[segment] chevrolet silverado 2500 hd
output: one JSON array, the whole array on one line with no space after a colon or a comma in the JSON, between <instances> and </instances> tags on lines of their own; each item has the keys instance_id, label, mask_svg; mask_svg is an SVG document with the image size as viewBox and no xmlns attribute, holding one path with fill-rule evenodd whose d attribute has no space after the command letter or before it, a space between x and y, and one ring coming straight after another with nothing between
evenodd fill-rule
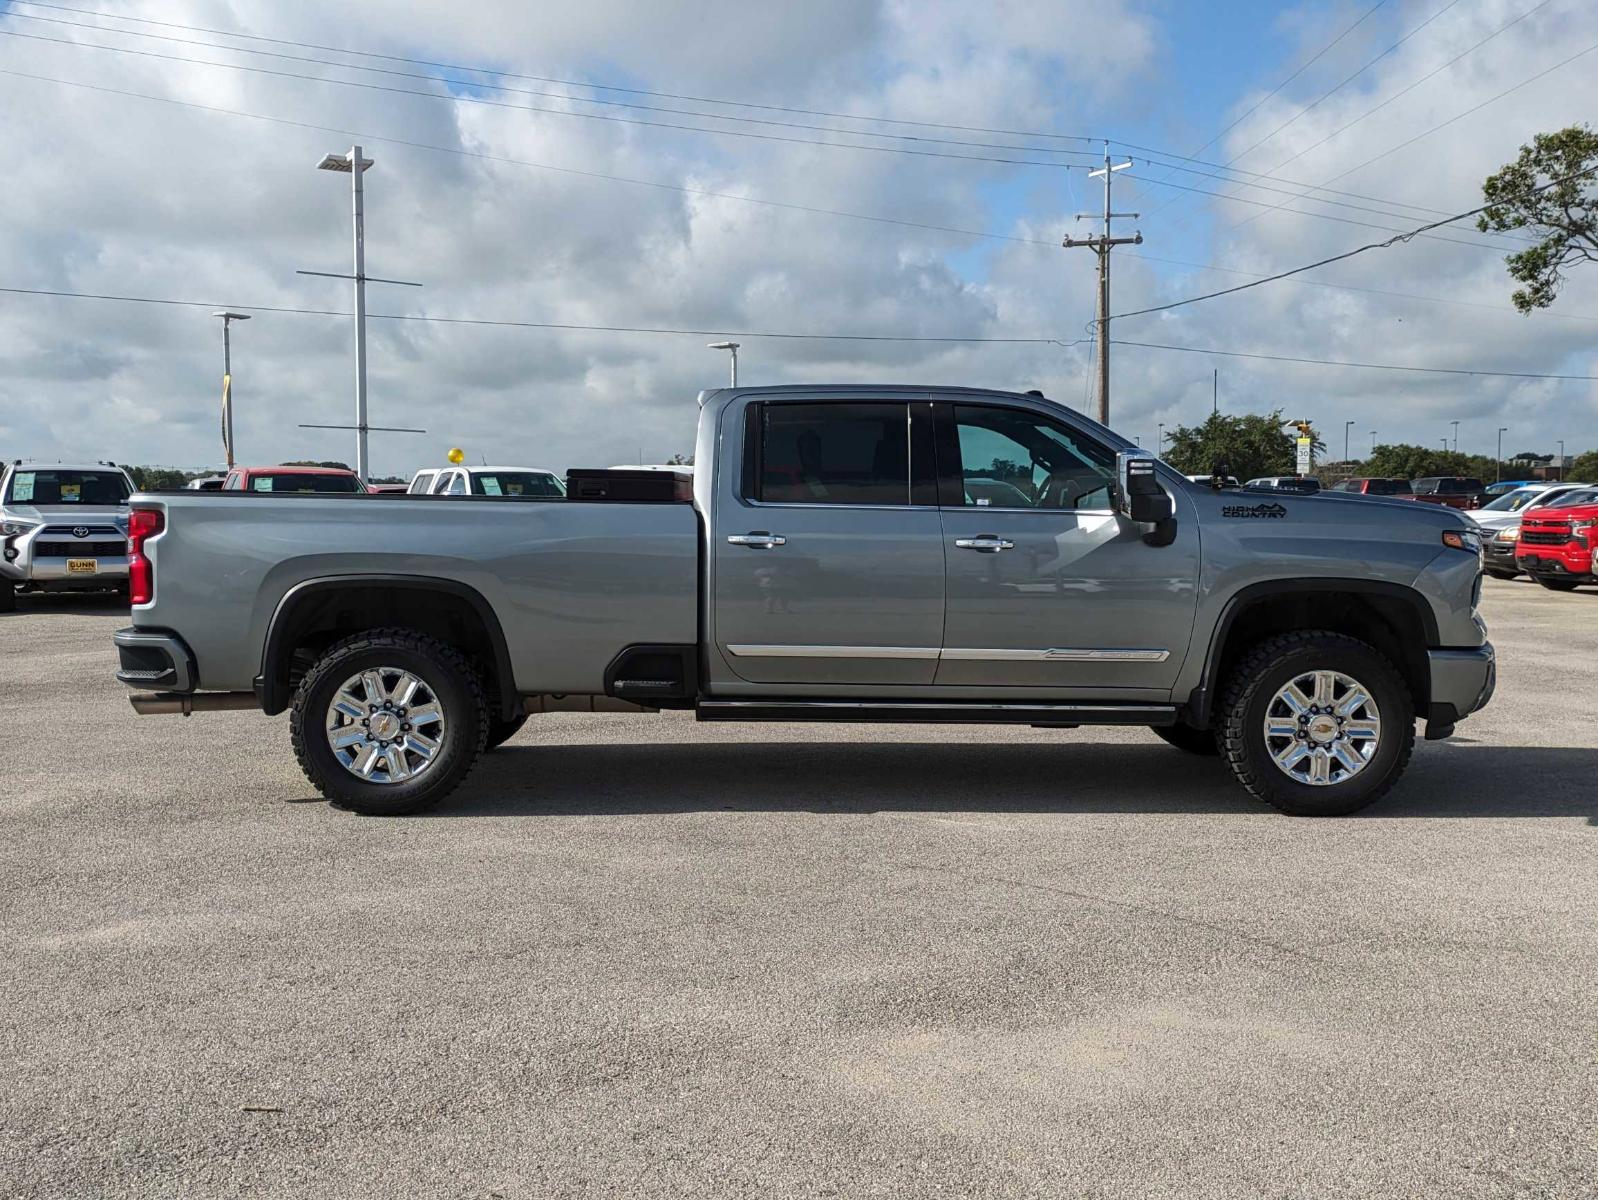
<instances>
[{"instance_id":1,"label":"chevrolet silverado 2500 hd","mask_svg":"<svg viewBox=\"0 0 1598 1200\"><path fill-rule=\"evenodd\" d=\"M685 708L706 720L1144 725L1183 751L1221 755L1247 790L1290 814L1347 814L1385 793L1407 765L1419 717L1435 739L1489 700L1496 668L1479 616L1478 536L1458 512L1405 501L1198 486L1084 416L1038 396L946 387L790 387L724 389L702 394L691 501L628 501L634 480L596 500L171 493L134 496L130 524L133 625L115 635L135 709L147 713L248 707L290 715L290 739L308 778L330 799L364 813L410 813L437 801L532 712Z\"/></svg>"}]
</instances>

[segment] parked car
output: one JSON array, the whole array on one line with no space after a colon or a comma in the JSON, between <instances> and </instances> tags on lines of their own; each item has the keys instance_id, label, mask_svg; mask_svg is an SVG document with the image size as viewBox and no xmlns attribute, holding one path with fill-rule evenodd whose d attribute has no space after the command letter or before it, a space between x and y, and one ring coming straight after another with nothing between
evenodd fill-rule
<instances>
[{"instance_id":1,"label":"parked car","mask_svg":"<svg viewBox=\"0 0 1598 1200\"><path fill-rule=\"evenodd\" d=\"M1331 491L1368 495L1395 497L1412 497L1412 492L1409 480L1374 477L1364 477L1340 480L1327 489Z\"/></svg>"},{"instance_id":2,"label":"parked car","mask_svg":"<svg viewBox=\"0 0 1598 1200\"><path fill-rule=\"evenodd\" d=\"M1237 477L1229 475L1221 477L1220 482L1216 484L1216 477L1212 474L1187 475L1186 478L1190 481L1207 487L1234 488L1241 486Z\"/></svg>"},{"instance_id":3,"label":"parked car","mask_svg":"<svg viewBox=\"0 0 1598 1200\"><path fill-rule=\"evenodd\" d=\"M7 466L0 478L0 611L14 611L16 591L87 591L126 588L128 576L127 539L127 502L134 489L131 478L121 467L109 462L86 464L28 462L20 459Z\"/></svg>"},{"instance_id":4,"label":"parked car","mask_svg":"<svg viewBox=\"0 0 1598 1200\"><path fill-rule=\"evenodd\" d=\"M565 483L553 472L542 468L511 466L463 466L421 470L413 478L408 490L413 494L464 496L500 496L530 498L562 497L566 494Z\"/></svg>"},{"instance_id":5,"label":"parked car","mask_svg":"<svg viewBox=\"0 0 1598 1200\"><path fill-rule=\"evenodd\" d=\"M1496 497L1513 491L1519 488L1537 485L1546 482L1535 480L1520 480L1518 481L1499 481L1486 486L1484 490L1486 495Z\"/></svg>"},{"instance_id":6,"label":"parked car","mask_svg":"<svg viewBox=\"0 0 1598 1200\"><path fill-rule=\"evenodd\" d=\"M307 466L278 465L255 467L235 467L229 471L222 490L273 493L365 493L368 489L356 473L348 469Z\"/></svg>"},{"instance_id":7,"label":"parked car","mask_svg":"<svg viewBox=\"0 0 1598 1200\"><path fill-rule=\"evenodd\" d=\"M1516 565L1539 584L1552 590L1569 591L1582 584L1598 582L1598 572L1594 572L1594 556L1598 543L1594 528L1598 523L1598 493L1582 491L1565 496L1560 503L1526 514L1523 519L1516 550Z\"/></svg>"},{"instance_id":8,"label":"parked car","mask_svg":"<svg viewBox=\"0 0 1598 1200\"><path fill-rule=\"evenodd\" d=\"M1408 502L1202 488L1103 426L1039 396L959 388L794 386L717 390L702 395L692 498L654 502L569 499L515 506L485 498L383 500L383 538L356 502L232 492L135 496L133 625L114 637L139 713L236 708L291 713L290 738L309 779L323 794L363 813L411 813L439 801L531 712L690 709L702 720L1146 726L1183 751L1223 755L1247 791L1291 814L1341 814L1368 805L1396 781L1409 759L1418 716L1437 739L1490 699L1495 658L1476 610L1478 535L1458 513ZM979 506L964 482L1001 463L1028 466L1006 476L1027 503Z\"/></svg>"},{"instance_id":9,"label":"parked car","mask_svg":"<svg viewBox=\"0 0 1598 1200\"><path fill-rule=\"evenodd\" d=\"M1485 487L1479 479L1468 477L1427 477L1411 480L1412 499L1424 502L1443 505L1460 510L1474 509L1480 506L1486 498Z\"/></svg>"},{"instance_id":10,"label":"parked car","mask_svg":"<svg viewBox=\"0 0 1598 1200\"><path fill-rule=\"evenodd\" d=\"M226 479L225 475L202 476L188 481L185 487L190 490L198 490L209 491L222 489Z\"/></svg>"},{"instance_id":11,"label":"parked car","mask_svg":"<svg viewBox=\"0 0 1598 1200\"><path fill-rule=\"evenodd\" d=\"M1254 478L1245 483L1244 488L1278 490L1312 494L1322 490L1319 480L1313 477L1283 476Z\"/></svg>"},{"instance_id":12,"label":"parked car","mask_svg":"<svg viewBox=\"0 0 1598 1200\"><path fill-rule=\"evenodd\" d=\"M1559 484L1535 483L1499 496L1481 508L1470 512L1467 517L1482 531L1483 547L1483 568L1488 574L1501 579L1513 579L1521 573L1515 559L1522 520L1525 515L1539 509L1562 504L1567 498L1592 486L1580 483Z\"/></svg>"},{"instance_id":13,"label":"parked car","mask_svg":"<svg viewBox=\"0 0 1598 1200\"><path fill-rule=\"evenodd\" d=\"M367 491L373 494L407 494L410 490L409 485L404 483L385 483L381 484L367 484Z\"/></svg>"}]
</instances>

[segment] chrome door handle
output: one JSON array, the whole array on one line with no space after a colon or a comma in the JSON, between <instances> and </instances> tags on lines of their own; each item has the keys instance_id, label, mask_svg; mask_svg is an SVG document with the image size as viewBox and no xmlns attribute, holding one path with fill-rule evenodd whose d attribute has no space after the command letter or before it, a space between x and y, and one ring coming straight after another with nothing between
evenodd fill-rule
<instances>
[{"instance_id":1,"label":"chrome door handle","mask_svg":"<svg viewBox=\"0 0 1598 1200\"><path fill-rule=\"evenodd\" d=\"M760 549L772 549L786 544L786 538L780 535L776 535L765 531L754 531L744 535L731 535L727 537L728 544Z\"/></svg>"},{"instance_id":2,"label":"chrome door handle","mask_svg":"<svg viewBox=\"0 0 1598 1200\"><path fill-rule=\"evenodd\" d=\"M1000 551L1014 548L1014 542L992 535L979 535L972 538L962 538L955 541L956 547L990 553L996 553Z\"/></svg>"}]
</instances>

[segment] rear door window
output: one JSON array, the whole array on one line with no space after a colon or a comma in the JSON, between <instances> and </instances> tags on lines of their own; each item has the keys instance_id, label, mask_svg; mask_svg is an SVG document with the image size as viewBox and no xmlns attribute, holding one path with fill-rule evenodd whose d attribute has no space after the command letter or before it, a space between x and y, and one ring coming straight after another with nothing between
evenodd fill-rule
<instances>
[{"instance_id":1,"label":"rear door window","mask_svg":"<svg viewBox=\"0 0 1598 1200\"><path fill-rule=\"evenodd\" d=\"M842 505L910 505L911 495L909 407L905 402L840 402L836 403L767 403L759 406L760 433L753 499L761 502Z\"/></svg>"}]
</instances>

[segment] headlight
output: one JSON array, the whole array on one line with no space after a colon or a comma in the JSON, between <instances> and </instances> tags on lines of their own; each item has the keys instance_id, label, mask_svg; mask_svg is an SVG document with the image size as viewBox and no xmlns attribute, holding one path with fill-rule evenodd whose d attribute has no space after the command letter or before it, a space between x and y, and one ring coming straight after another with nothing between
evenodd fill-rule
<instances>
[{"instance_id":1,"label":"headlight","mask_svg":"<svg viewBox=\"0 0 1598 1200\"><path fill-rule=\"evenodd\" d=\"M1583 533L1592 527L1595 523L1593 519L1583 519L1571 521L1571 531L1574 533Z\"/></svg>"},{"instance_id":2,"label":"headlight","mask_svg":"<svg viewBox=\"0 0 1598 1200\"><path fill-rule=\"evenodd\" d=\"M1496 540L1506 542L1512 542L1517 541L1520 535L1520 531L1518 527L1509 527L1498 532L1496 536Z\"/></svg>"},{"instance_id":3,"label":"headlight","mask_svg":"<svg viewBox=\"0 0 1598 1200\"><path fill-rule=\"evenodd\" d=\"M0 535L8 537L21 535L38 526L39 522L16 520L7 520L0 524Z\"/></svg>"},{"instance_id":4,"label":"headlight","mask_svg":"<svg viewBox=\"0 0 1598 1200\"><path fill-rule=\"evenodd\" d=\"M1442 541L1446 546L1476 554L1480 552L1481 546L1481 540L1479 532L1462 530L1447 530L1442 533Z\"/></svg>"}]
</instances>

